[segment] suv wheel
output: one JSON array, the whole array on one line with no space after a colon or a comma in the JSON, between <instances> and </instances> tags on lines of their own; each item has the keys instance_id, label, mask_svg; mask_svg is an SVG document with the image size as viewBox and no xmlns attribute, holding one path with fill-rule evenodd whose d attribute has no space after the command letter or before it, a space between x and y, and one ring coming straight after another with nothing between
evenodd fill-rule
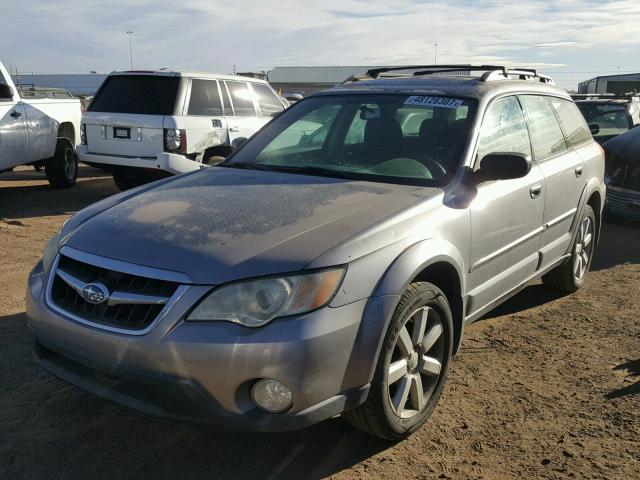
<instances>
[{"instance_id":1,"label":"suv wheel","mask_svg":"<svg viewBox=\"0 0 640 480\"><path fill-rule=\"evenodd\" d=\"M129 175L125 173L117 172L113 172L113 178L114 182L119 190L124 191L131 189L144 184L146 182L139 178L133 175Z\"/></svg>"},{"instance_id":2,"label":"suv wheel","mask_svg":"<svg viewBox=\"0 0 640 480\"><path fill-rule=\"evenodd\" d=\"M60 137L57 141L54 157L50 158L45 165L45 172L47 179L52 187L58 189L72 187L76 182L78 174L78 162L73 143L69 139Z\"/></svg>"},{"instance_id":3,"label":"suv wheel","mask_svg":"<svg viewBox=\"0 0 640 480\"><path fill-rule=\"evenodd\" d=\"M542 277L542 281L546 286L568 292L574 292L583 286L592 261L595 243L595 215L592 207L586 204L581 218L571 252L571 258Z\"/></svg>"},{"instance_id":4,"label":"suv wheel","mask_svg":"<svg viewBox=\"0 0 640 480\"><path fill-rule=\"evenodd\" d=\"M403 294L391 320L381 351L368 398L364 404L343 414L344 419L354 426L368 433L390 440L398 440L406 437L419 428L432 413L442 392L452 353L453 326L451 310L443 292L433 284L420 282L409 285Z\"/></svg>"}]
</instances>

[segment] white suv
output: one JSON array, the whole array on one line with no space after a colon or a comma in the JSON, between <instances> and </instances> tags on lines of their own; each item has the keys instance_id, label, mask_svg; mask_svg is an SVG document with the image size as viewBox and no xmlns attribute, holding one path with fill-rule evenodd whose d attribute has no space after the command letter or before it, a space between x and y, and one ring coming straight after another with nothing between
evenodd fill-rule
<instances>
[{"instance_id":1,"label":"white suv","mask_svg":"<svg viewBox=\"0 0 640 480\"><path fill-rule=\"evenodd\" d=\"M133 72L113 72L103 83L83 117L81 143L78 152L80 160L87 164L111 171L117 186L124 190L151 180L196 169L225 157L243 141L252 135L285 107L279 98L266 81L245 77L200 73L156 71L137 71Z\"/></svg>"}]
</instances>

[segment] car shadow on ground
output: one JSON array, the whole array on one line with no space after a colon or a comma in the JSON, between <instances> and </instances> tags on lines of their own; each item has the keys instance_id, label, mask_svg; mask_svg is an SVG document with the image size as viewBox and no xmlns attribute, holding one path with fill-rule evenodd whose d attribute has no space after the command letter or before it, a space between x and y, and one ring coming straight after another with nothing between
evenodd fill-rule
<instances>
[{"instance_id":1,"label":"car shadow on ground","mask_svg":"<svg viewBox=\"0 0 640 480\"><path fill-rule=\"evenodd\" d=\"M640 228L635 227L615 222L605 221L602 225L602 231L599 244L597 245L594 258L591 265L591 270L595 271L607 269L622 264L640 264L640 250L637 245L640 241Z\"/></svg>"},{"instance_id":2,"label":"car shadow on ground","mask_svg":"<svg viewBox=\"0 0 640 480\"><path fill-rule=\"evenodd\" d=\"M541 284L534 284L526 287L520 292L504 303L500 305L480 318L480 321L499 317L525 311L542 305L561 298L567 295L568 293L548 288Z\"/></svg>"},{"instance_id":3,"label":"car shadow on ground","mask_svg":"<svg viewBox=\"0 0 640 480\"><path fill-rule=\"evenodd\" d=\"M609 392L605 397L609 399L617 398L629 395L636 395L640 394L640 359L629 361L621 364L615 367L614 370L626 370L629 377L639 378L636 382L625 387Z\"/></svg>"},{"instance_id":4,"label":"car shadow on ground","mask_svg":"<svg viewBox=\"0 0 640 480\"><path fill-rule=\"evenodd\" d=\"M292 478L320 479L353 466L394 444L368 435L351 427L339 419L332 419L300 431L276 433L237 432L219 431L208 425L191 425L149 417L79 390L52 376L40 367L31 353L32 339L26 325L26 313L0 316L0 327L3 333L0 339L0 396L4 411L12 412L10 416L0 414L0 458L8 458L8 463L0 462L0 477L5 478L169 478L254 478L269 479Z\"/></svg>"},{"instance_id":5,"label":"car shadow on ground","mask_svg":"<svg viewBox=\"0 0 640 480\"><path fill-rule=\"evenodd\" d=\"M46 183L42 183L42 173L22 171L6 175L0 176L0 218L13 219L40 217L73 213L93 203L118 192L110 176L101 170L90 168L80 168L81 173L76 184L68 189L54 190ZM37 183L31 184L12 185L10 180L27 175L27 180L41 180Z\"/></svg>"}]
</instances>

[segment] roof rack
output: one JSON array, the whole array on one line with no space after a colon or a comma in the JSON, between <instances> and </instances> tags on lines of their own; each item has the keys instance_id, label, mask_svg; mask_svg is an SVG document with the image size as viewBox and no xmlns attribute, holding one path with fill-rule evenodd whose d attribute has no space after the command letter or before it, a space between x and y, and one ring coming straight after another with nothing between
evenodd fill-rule
<instances>
[{"instance_id":1,"label":"roof rack","mask_svg":"<svg viewBox=\"0 0 640 480\"><path fill-rule=\"evenodd\" d=\"M484 82L489 81L509 79L532 80L537 80L543 83L554 84L554 81L547 75L538 74L535 69L527 68L509 68L503 65L479 65L481 66L456 64L454 65L421 65L390 67L378 68L367 71L366 75L370 78L376 79L382 74L389 72L414 70L413 76L418 76L445 73L462 72L484 72L479 80Z\"/></svg>"}]
</instances>

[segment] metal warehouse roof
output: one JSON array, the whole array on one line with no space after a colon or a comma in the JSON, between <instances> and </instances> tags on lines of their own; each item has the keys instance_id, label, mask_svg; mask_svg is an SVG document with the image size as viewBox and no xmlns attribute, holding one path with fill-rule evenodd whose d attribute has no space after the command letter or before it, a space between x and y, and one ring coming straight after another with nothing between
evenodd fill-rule
<instances>
[{"instance_id":1,"label":"metal warehouse roof","mask_svg":"<svg viewBox=\"0 0 640 480\"><path fill-rule=\"evenodd\" d=\"M268 74L268 82L280 84L286 83L299 84L327 84L334 85L342 82L354 75L362 75L372 69L390 67L387 65L371 65L369 66L306 66L274 67ZM401 70L395 73L403 73ZM451 73L447 75L455 75L455 73ZM406 73L411 72L408 69Z\"/></svg>"},{"instance_id":2,"label":"metal warehouse roof","mask_svg":"<svg viewBox=\"0 0 640 480\"><path fill-rule=\"evenodd\" d=\"M76 94L94 94L107 76L103 74L24 74L22 73L17 76L12 76L14 82L19 85L26 85L44 88L62 88Z\"/></svg>"}]
</instances>

